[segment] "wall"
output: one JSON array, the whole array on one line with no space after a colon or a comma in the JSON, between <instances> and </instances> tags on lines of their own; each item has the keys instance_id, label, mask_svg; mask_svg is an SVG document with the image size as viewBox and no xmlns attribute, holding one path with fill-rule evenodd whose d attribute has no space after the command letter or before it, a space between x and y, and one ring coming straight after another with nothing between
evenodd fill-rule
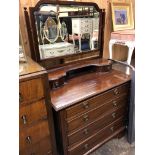
<instances>
[{"instance_id":1,"label":"wall","mask_svg":"<svg viewBox=\"0 0 155 155\"><path fill-rule=\"evenodd\" d=\"M112 29L112 22L111 13L110 0L76 0L74 1L90 2L94 2L98 4L98 5L101 9L105 9L106 11L105 31L104 36L104 52L103 57L108 58L109 56L109 50L108 46L110 38L110 36ZM28 8L35 5L39 0L20 0L20 4L19 8L20 14L19 12L20 26L23 40L26 53L26 54L30 56L30 49L29 45L27 32L26 27L24 15L24 7L26 7ZM121 60L125 60L127 56L127 49L128 48L117 45L115 46L114 47L114 58L117 59ZM133 3L133 11L135 7L134 3L135 1L135 0L131 0Z\"/></svg>"}]
</instances>

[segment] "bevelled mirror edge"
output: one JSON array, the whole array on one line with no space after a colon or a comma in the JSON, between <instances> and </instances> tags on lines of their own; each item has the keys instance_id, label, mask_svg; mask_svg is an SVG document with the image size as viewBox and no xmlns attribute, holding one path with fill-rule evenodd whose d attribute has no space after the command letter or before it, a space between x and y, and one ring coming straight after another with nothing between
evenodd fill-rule
<instances>
[{"instance_id":1,"label":"bevelled mirror edge","mask_svg":"<svg viewBox=\"0 0 155 155\"><path fill-rule=\"evenodd\" d=\"M29 16L32 31L31 36L33 40L33 41L31 44L33 43L32 54L32 58L36 60L38 62L42 64L46 68L50 68L60 66L63 64L63 65L76 61L82 61L86 59L91 59L99 57L102 57L103 53L103 46L104 38L102 37L103 31L104 26L103 23L105 17L105 13L104 10L99 9L99 8L96 3L84 2L75 2L61 1L57 3L49 1L42 0L37 3L35 7L30 7L30 18ZM56 57L50 58L50 57L46 59L41 59L40 56L38 44L37 31L35 27L33 26L36 24L35 21L34 12L38 10L38 9L42 4L46 4L63 6L71 4L69 5L72 6L79 6L77 5L84 6L89 6L93 7L98 11L99 23L98 34L99 32L98 38L98 42L99 46L98 49L93 49L95 50L90 51L90 56L87 51L87 53L76 53L75 55L71 54L63 55ZM53 64L51 62L47 67L46 65L50 60L53 61ZM55 61L59 61L60 63L56 64L58 63ZM53 65L54 63L54 61L56 65ZM61 35L61 39L63 40L62 37ZM64 32L66 31L64 28ZM65 34L66 35L68 32L65 33ZM94 51L94 55L92 54ZM61 25L63 22L62 20ZM65 22L64 26L66 24ZM73 59L73 60L70 59L74 58ZM66 42L65 44L67 45ZM70 43L69 46L71 45ZM49 65L52 64L51 66ZM46 61L47 59L47 63Z\"/></svg>"}]
</instances>

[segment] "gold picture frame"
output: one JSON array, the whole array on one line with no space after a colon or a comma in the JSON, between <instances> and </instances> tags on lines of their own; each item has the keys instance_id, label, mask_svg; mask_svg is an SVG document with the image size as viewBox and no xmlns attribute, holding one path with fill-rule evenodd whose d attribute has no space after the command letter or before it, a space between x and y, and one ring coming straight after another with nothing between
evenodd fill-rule
<instances>
[{"instance_id":1,"label":"gold picture frame","mask_svg":"<svg viewBox=\"0 0 155 155\"><path fill-rule=\"evenodd\" d=\"M133 14L132 3L130 2L123 3L121 2L116 2L112 1L111 3L112 13L113 31L122 30L134 29L134 23Z\"/></svg>"}]
</instances>

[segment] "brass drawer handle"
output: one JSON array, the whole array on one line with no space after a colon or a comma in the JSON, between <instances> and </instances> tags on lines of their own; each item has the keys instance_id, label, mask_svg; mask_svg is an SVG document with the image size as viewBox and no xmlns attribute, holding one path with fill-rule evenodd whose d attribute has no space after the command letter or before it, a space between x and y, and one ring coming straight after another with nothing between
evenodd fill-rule
<instances>
[{"instance_id":1,"label":"brass drawer handle","mask_svg":"<svg viewBox=\"0 0 155 155\"><path fill-rule=\"evenodd\" d=\"M85 144L84 147L86 149L88 149L88 144Z\"/></svg>"},{"instance_id":2,"label":"brass drawer handle","mask_svg":"<svg viewBox=\"0 0 155 155\"><path fill-rule=\"evenodd\" d=\"M23 97L21 93L19 93L19 102L22 102L23 101Z\"/></svg>"},{"instance_id":3,"label":"brass drawer handle","mask_svg":"<svg viewBox=\"0 0 155 155\"><path fill-rule=\"evenodd\" d=\"M112 127L109 129L113 132L114 131L114 127Z\"/></svg>"},{"instance_id":4,"label":"brass drawer handle","mask_svg":"<svg viewBox=\"0 0 155 155\"><path fill-rule=\"evenodd\" d=\"M30 144L32 143L31 137L29 136L27 137L26 138L26 142Z\"/></svg>"},{"instance_id":5,"label":"brass drawer handle","mask_svg":"<svg viewBox=\"0 0 155 155\"><path fill-rule=\"evenodd\" d=\"M57 87L59 86L59 82L57 81L54 82L56 88Z\"/></svg>"},{"instance_id":6,"label":"brass drawer handle","mask_svg":"<svg viewBox=\"0 0 155 155\"><path fill-rule=\"evenodd\" d=\"M47 155L50 154L52 154L52 151L50 149L47 153Z\"/></svg>"},{"instance_id":7,"label":"brass drawer handle","mask_svg":"<svg viewBox=\"0 0 155 155\"><path fill-rule=\"evenodd\" d=\"M118 89L116 89L118 88L114 89L114 95L118 95L119 93Z\"/></svg>"},{"instance_id":8,"label":"brass drawer handle","mask_svg":"<svg viewBox=\"0 0 155 155\"><path fill-rule=\"evenodd\" d=\"M83 118L86 123L89 119L88 116L89 115L84 115Z\"/></svg>"},{"instance_id":9,"label":"brass drawer handle","mask_svg":"<svg viewBox=\"0 0 155 155\"><path fill-rule=\"evenodd\" d=\"M86 136L88 133L88 129L84 129L84 132L83 132Z\"/></svg>"},{"instance_id":10,"label":"brass drawer handle","mask_svg":"<svg viewBox=\"0 0 155 155\"><path fill-rule=\"evenodd\" d=\"M115 118L116 117L116 113L112 113L112 117Z\"/></svg>"},{"instance_id":11,"label":"brass drawer handle","mask_svg":"<svg viewBox=\"0 0 155 155\"><path fill-rule=\"evenodd\" d=\"M117 102L115 101L111 102L113 103L113 106L117 106Z\"/></svg>"},{"instance_id":12,"label":"brass drawer handle","mask_svg":"<svg viewBox=\"0 0 155 155\"><path fill-rule=\"evenodd\" d=\"M88 102L83 102L83 105L84 109L88 109L89 107L89 106Z\"/></svg>"},{"instance_id":13,"label":"brass drawer handle","mask_svg":"<svg viewBox=\"0 0 155 155\"><path fill-rule=\"evenodd\" d=\"M25 116L24 114L21 118L23 119L23 124L27 124L26 114Z\"/></svg>"},{"instance_id":14,"label":"brass drawer handle","mask_svg":"<svg viewBox=\"0 0 155 155\"><path fill-rule=\"evenodd\" d=\"M46 115L42 117L42 120L46 120L47 119L47 115Z\"/></svg>"}]
</instances>

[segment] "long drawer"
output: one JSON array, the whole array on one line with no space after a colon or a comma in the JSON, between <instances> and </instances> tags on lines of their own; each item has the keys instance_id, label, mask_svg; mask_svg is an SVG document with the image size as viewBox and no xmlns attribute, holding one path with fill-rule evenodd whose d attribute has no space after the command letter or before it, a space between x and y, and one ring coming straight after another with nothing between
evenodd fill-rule
<instances>
[{"instance_id":1,"label":"long drawer","mask_svg":"<svg viewBox=\"0 0 155 155\"><path fill-rule=\"evenodd\" d=\"M19 154L22 155L52 155L52 150L50 136L47 137L43 139L39 142L38 143L31 146L31 147L24 150L21 150Z\"/></svg>"},{"instance_id":2,"label":"long drawer","mask_svg":"<svg viewBox=\"0 0 155 155\"><path fill-rule=\"evenodd\" d=\"M27 126L32 124L40 120L48 119L47 118L47 113L46 109L45 102L44 100L40 100L40 101L35 102L32 104L26 105L28 106L22 106L19 111L19 118L20 128L27 127Z\"/></svg>"},{"instance_id":3,"label":"long drawer","mask_svg":"<svg viewBox=\"0 0 155 155\"><path fill-rule=\"evenodd\" d=\"M126 83L126 84L119 86L110 90L106 92L96 96L90 99L84 101L71 107L66 109L67 118L74 117L79 114L82 113L86 112L92 109L102 105L103 103L104 105L106 101L107 102L120 96L123 94L128 94L129 92L129 83Z\"/></svg>"},{"instance_id":4,"label":"long drawer","mask_svg":"<svg viewBox=\"0 0 155 155\"><path fill-rule=\"evenodd\" d=\"M86 139L103 128L107 125L111 123L117 119L121 117L122 117L126 118L127 112L127 111L124 107L116 110L113 110L108 113L107 113L98 119L94 122L93 122L87 126L79 130L68 135L68 143L69 147L71 145L75 145L73 144L79 143L84 140Z\"/></svg>"},{"instance_id":5,"label":"long drawer","mask_svg":"<svg viewBox=\"0 0 155 155\"><path fill-rule=\"evenodd\" d=\"M25 128L21 130L20 131L19 141L20 143L20 150L26 149L27 148L32 147L32 145L37 143L46 137L49 136L50 133L49 132L48 124L47 120L45 121L41 121L41 122L37 124L32 126L32 127Z\"/></svg>"},{"instance_id":6,"label":"long drawer","mask_svg":"<svg viewBox=\"0 0 155 155\"><path fill-rule=\"evenodd\" d=\"M106 127L101 130L93 135L88 139L77 145L73 147L69 147L68 150L68 154L71 155L83 155L87 153L89 151L94 147L100 143L115 136L119 133L123 131L125 129L125 125L124 118L121 118L119 119L113 123Z\"/></svg>"},{"instance_id":7,"label":"long drawer","mask_svg":"<svg viewBox=\"0 0 155 155\"><path fill-rule=\"evenodd\" d=\"M29 103L30 102L44 97L44 93L43 80L42 78L36 78L38 79L33 79L28 81L20 82L19 89L19 99L21 104L27 102L25 103Z\"/></svg>"},{"instance_id":8,"label":"long drawer","mask_svg":"<svg viewBox=\"0 0 155 155\"><path fill-rule=\"evenodd\" d=\"M127 105L128 101L128 97L129 96L125 95L118 98L115 100L117 104L115 105L114 106L113 100L105 104L104 104L101 106L88 112L81 115L80 116L70 120L70 119L67 120L68 132L70 133L72 131L77 130L77 129L87 125L96 119L101 116L105 113L112 110L113 108Z\"/></svg>"},{"instance_id":9,"label":"long drawer","mask_svg":"<svg viewBox=\"0 0 155 155\"><path fill-rule=\"evenodd\" d=\"M46 58L60 56L69 54L73 54L74 52L74 45L70 44L72 45L66 47L60 48L54 48L50 47L52 48L42 49L42 58Z\"/></svg>"}]
</instances>

